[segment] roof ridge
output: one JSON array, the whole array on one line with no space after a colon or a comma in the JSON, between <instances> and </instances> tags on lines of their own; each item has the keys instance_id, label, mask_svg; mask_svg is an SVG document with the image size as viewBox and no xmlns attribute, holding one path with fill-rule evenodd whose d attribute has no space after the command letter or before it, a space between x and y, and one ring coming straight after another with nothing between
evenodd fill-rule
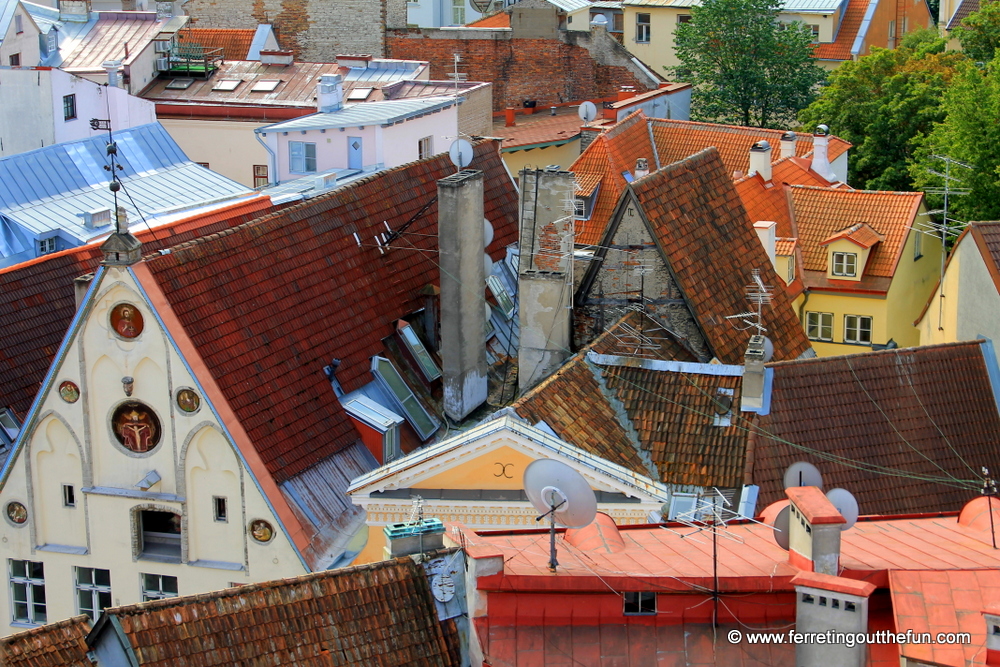
<instances>
[{"instance_id":1,"label":"roof ridge","mask_svg":"<svg viewBox=\"0 0 1000 667\"><path fill-rule=\"evenodd\" d=\"M923 196L923 192L907 191L890 191L868 190L860 190L852 188L846 189L840 187L807 185L788 184L788 187L795 189L808 190L814 190L833 191L843 193L889 195Z\"/></svg>"},{"instance_id":2,"label":"roof ridge","mask_svg":"<svg viewBox=\"0 0 1000 667\"><path fill-rule=\"evenodd\" d=\"M977 339L975 340L955 341L943 343L877 350L858 353L851 353L833 356L802 358L768 362L768 368L793 364L798 365L806 365L848 359L864 359L870 356L904 352L911 354L919 353L924 350L981 345L987 339Z\"/></svg>"}]
</instances>

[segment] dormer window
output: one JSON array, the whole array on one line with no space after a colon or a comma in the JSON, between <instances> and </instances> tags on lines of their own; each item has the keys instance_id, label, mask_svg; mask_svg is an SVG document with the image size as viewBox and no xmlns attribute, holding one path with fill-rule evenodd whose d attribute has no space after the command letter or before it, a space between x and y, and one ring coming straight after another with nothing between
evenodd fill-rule
<instances>
[{"instance_id":1,"label":"dormer window","mask_svg":"<svg viewBox=\"0 0 1000 667\"><path fill-rule=\"evenodd\" d=\"M834 276L857 277L857 253L833 252L833 268L832 272Z\"/></svg>"},{"instance_id":2,"label":"dormer window","mask_svg":"<svg viewBox=\"0 0 1000 667\"><path fill-rule=\"evenodd\" d=\"M426 440L437 431L440 426L440 422L424 408L393 364L386 358L375 356L372 360L371 371L381 389L391 397L400 411L422 440Z\"/></svg>"},{"instance_id":3,"label":"dormer window","mask_svg":"<svg viewBox=\"0 0 1000 667\"><path fill-rule=\"evenodd\" d=\"M433 381L441 377L441 371L419 337L410 324L402 320L397 323L397 330L406 348L416 363L425 379L429 382Z\"/></svg>"},{"instance_id":4,"label":"dormer window","mask_svg":"<svg viewBox=\"0 0 1000 667\"><path fill-rule=\"evenodd\" d=\"M402 455L400 446L399 427L405 419L387 408L364 396L358 395L342 404L351 417L381 436L381 448L377 441L368 446L380 464L386 464ZM363 435L362 439L366 444L370 441Z\"/></svg>"}]
</instances>

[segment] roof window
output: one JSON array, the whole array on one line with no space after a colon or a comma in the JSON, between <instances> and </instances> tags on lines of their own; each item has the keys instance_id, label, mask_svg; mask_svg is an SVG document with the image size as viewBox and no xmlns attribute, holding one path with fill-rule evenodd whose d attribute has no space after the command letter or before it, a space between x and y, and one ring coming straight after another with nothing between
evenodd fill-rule
<instances>
[{"instance_id":1,"label":"roof window","mask_svg":"<svg viewBox=\"0 0 1000 667\"><path fill-rule=\"evenodd\" d=\"M164 89L175 90L185 90L193 84L194 80L193 78L175 78L166 85Z\"/></svg>"},{"instance_id":2,"label":"roof window","mask_svg":"<svg viewBox=\"0 0 1000 667\"><path fill-rule=\"evenodd\" d=\"M414 429L422 440L426 440L437 431L440 426L439 420L428 412L416 397L393 364L386 358L374 356L371 363L371 371L379 386L392 397L408 422Z\"/></svg>"},{"instance_id":3,"label":"roof window","mask_svg":"<svg viewBox=\"0 0 1000 667\"><path fill-rule=\"evenodd\" d=\"M355 88L350 91L347 96L347 101L366 101L374 89L370 87L365 88Z\"/></svg>"},{"instance_id":4,"label":"roof window","mask_svg":"<svg viewBox=\"0 0 1000 667\"><path fill-rule=\"evenodd\" d=\"M495 298L506 319L510 320L514 314L515 308L514 300L498 276L494 275L489 275L486 280L488 287Z\"/></svg>"},{"instance_id":5,"label":"roof window","mask_svg":"<svg viewBox=\"0 0 1000 667\"><path fill-rule=\"evenodd\" d=\"M263 79L255 82L251 88L251 92L271 92L275 90L281 82L281 80L263 80Z\"/></svg>"},{"instance_id":6,"label":"roof window","mask_svg":"<svg viewBox=\"0 0 1000 667\"><path fill-rule=\"evenodd\" d=\"M242 80L236 79L221 79L216 82L212 89L215 91L234 91L242 82Z\"/></svg>"},{"instance_id":7,"label":"roof window","mask_svg":"<svg viewBox=\"0 0 1000 667\"><path fill-rule=\"evenodd\" d=\"M401 319L397 324L397 331L402 339L408 351L416 361L425 379L430 382L441 377L441 372L434 360L410 324Z\"/></svg>"}]
</instances>

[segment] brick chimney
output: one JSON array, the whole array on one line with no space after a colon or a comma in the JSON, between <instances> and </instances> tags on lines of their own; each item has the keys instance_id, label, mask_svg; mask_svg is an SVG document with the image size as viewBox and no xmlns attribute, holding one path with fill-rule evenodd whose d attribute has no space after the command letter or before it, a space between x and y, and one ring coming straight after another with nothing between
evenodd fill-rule
<instances>
[{"instance_id":1,"label":"brick chimney","mask_svg":"<svg viewBox=\"0 0 1000 667\"><path fill-rule=\"evenodd\" d=\"M836 576L839 572L840 542L842 527L847 521L818 487L806 486L786 488L786 493L790 501L789 532L789 562L794 566L807 571Z\"/></svg>"},{"instance_id":2,"label":"brick chimney","mask_svg":"<svg viewBox=\"0 0 1000 667\"><path fill-rule=\"evenodd\" d=\"M872 583L812 572L804 572L795 576L791 582L796 588L796 633L824 633L828 631L844 633L863 633L868 632L869 598L876 587ZM807 667L834 665L848 667L865 667L867 660L867 646L861 641L852 646L834 643L826 644L801 642L796 644L796 665Z\"/></svg>"},{"instance_id":3,"label":"brick chimney","mask_svg":"<svg viewBox=\"0 0 1000 667\"><path fill-rule=\"evenodd\" d=\"M316 91L317 107L318 112L325 113L340 110L343 105L343 77L339 74L323 74L319 78Z\"/></svg>"},{"instance_id":4,"label":"brick chimney","mask_svg":"<svg viewBox=\"0 0 1000 667\"><path fill-rule=\"evenodd\" d=\"M986 628L986 651L985 664L992 666L1000 666L1000 603L995 602L982 611Z\"/></svg>"},{"instance_id":5,"label":"brick chimney","mask_svg":"<svg viewBox=\"0 0 1000 667\"><path fill-rule=\"evenodd\" d=\"M445 413L454 421L461 420L483 403L487 398L485 270L483 255L485 238L483 172L476 170L463 170L438 182L440 287L442 371Z\"/></svg>"},{"instance_id":6,"label":"brick chimney","mask_svg":"<svg viewBox=\"0 0 1000 667\"><path fill-rule=\"evenodd\" d=\"M811 163L811 169L824 178L832 183L838 180L831 167L828 156L828 149L829 131L827 125L818 125L813 136L813 155Z\"/></svg>"},{"instance_id":7,"label":"brick chimney","mask_svg":"<svg viewBox=\"0 0 1000 667\"><path fill-rule=\"evenodd\" d=\"M765 182L770 182L772 178L772 168L771 166L772 146L765 140L754 143L749 152L749 169L746 175L751 176L756 173L759 173Z\"/></svg>"},{"instance_id":8,"label":"brick chimney","mask_svg":"<svg viewBox=\"0 0 1000 667\"><path fill-rule=\"evenodd\" d=\"M792 131L787 131L782 136L780 140L780 158L793 157L796 155L796 146L797 134Z\"/></svg>"}]
</instances>

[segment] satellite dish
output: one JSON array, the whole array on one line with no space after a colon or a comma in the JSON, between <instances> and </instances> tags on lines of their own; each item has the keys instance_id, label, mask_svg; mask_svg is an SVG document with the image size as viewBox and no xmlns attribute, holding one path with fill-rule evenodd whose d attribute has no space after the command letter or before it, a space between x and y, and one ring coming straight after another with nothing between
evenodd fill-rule
<instances>
[{"instance_id":1,"label":"satellite dish","mask_svg":"<svg viewBox=\"0 0 1000 667\"><path fill-rule=\"evenodd\" d=\"M807 486L814 486L822 489L822 476L818 469L813 465L807 462L797 462L788 467L784 475L784 488Z\"/></svg>"},{"instance_id":2,"label":"satellite dish","mask_svg":"<svg viewBox=\"0 0 1000 667\"><path fill-rule=\"evenodd\" d=\"M484 253L483 257L485 276L488 276L492 274L494 262L493 261L488 253Z\"/></svg>"},{"instance_id":3,"label":"satellite dish","mask_svg":"<svg viewBox=\"0 0 1000 667\"><path fill-rule=\"evenodd\" d=\"M488 219L484 218L484 248L489 246L492 242L494 238L494 229L492 223Z\"/></svg>"},{"instance_id":4,"label":"satellite dish","mask_svg":"<svg viewBox=\"0 0 1000 667\"><path fill-rule=\"evenodd\" d=\"M590 524L595 518L597 507L595 494L585 479L571 467L558 461L550 459L538 459L529 464L525 470L523 480L524 488L529 500L538 511L546 515L550 514L559 525L572 528L581 528Z\"/></svg>"},{"instance_id":5,"label":"satellite dish","mask_svg":"<svg viewBox=\"0 0 1000 667\"><path fill-rule=\"evenodd\" d=\"M491 0L470 0L470 3L475 10L481 14L486 14L490 8Z\"/></svg>"},{"instance_id":6,"label":"satellite dish","mask_svg":"<svg viewBox=\"0 0 1000 667\"><path fill-rule=\"evenodd\" d=\"M857 521L859 514L859 506L857 501L853 494L844 489L838 488L833 488L826 494L827 498L844 518L847 522L841 525L841 531L847 530L854 526Z\"/></svg>"},{"instance_id":7,"label":"satellite dish","mask_svg":"<svg viewBox=\"0 0 1000 667\"><path fill-rule=\"evenodd\" d=\"M457 139L449 146L449 155L452 163L459 169L463 169L471 164L473 157L473 147L471 143L463 139Z\"/></svg>"},{"instance_id":8,"label":"satellite dish","mask_svg":"<svg viewBox=\"0 0 1000 667\"><path fill-rule=\"evenodd\" d=\"M586 101L580 104L578 113L579 117L586 123L589 123L597 117L597 106L592 102Z\"/></svg>"},{"instance_id":9,"label":"satellite dish","mask_svg":"<svg viewBox=\"0 0 1000 667\"><path fill-rule=\"evenodd\" d=\"M774 345L770 338L764 336L764 362L766 363L771 361L773 357L774 353Z\"/></svg>"},{"instance_id":10,"label":"satellite dish","mask_svg":"<svg viewBox=\"0 0 1000 667\"><path fill-rule=\"evenodd\" d=\"M604 15L600 14L596 14L592 19L590 23L591 26L602 26L606 27L608 24L608 19Z\"/></svg>"},{"instance_id":11,"label":"satellite dish","mask_svg":"<svg viewBox=\"0 0 1000 667\"><path fill-rule=\"evenodd\" d=\"M774 540L783 549L787 551L789 547L790 506L791 505L787 505L779 511L772 524Z\"/></svg>"}]
</instances>

